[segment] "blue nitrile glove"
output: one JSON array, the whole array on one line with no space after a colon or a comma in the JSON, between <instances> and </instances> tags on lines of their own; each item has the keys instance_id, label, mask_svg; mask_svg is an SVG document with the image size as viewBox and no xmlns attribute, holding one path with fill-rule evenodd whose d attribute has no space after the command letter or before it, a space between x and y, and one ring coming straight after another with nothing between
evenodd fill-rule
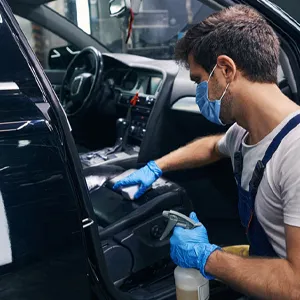
<instances>
[{"instance_id":1,"label":"blue nitrile glove","mask_svg":"<svg viewBox=\"0 0 300 300\"><path fill-rule=\"evenodd\" d=\"M132 186L137 184L141 185L138 191L133 198L137 199L162 175L162 171L157 165L154 161L149 161L147 165L131 174L123 179L122 179L115 183L115 184L112 189L116 189L124 187Z\"/></svg>"},{"instance_id":2,"label":"blue nitrile glove","mask_svg":"<svg viewBox=\"0 0 300 300\"><path fill-rule=\"evenodd\" d=\"M208 257L216 250L220 250L221 248L215 245L209 243L207 232L205 227L203 225L192 229L185 229L176 225L172 236L170 240L171 248L171 257L175 264L181 267L186 268L192 268L199 269L201 273L205 278L210 279L214 279L214 277L210 275L205 273L205 267ZM189 217L196 222L200 222L194 212L192 212Z\"/></svg>"}]
</instances>

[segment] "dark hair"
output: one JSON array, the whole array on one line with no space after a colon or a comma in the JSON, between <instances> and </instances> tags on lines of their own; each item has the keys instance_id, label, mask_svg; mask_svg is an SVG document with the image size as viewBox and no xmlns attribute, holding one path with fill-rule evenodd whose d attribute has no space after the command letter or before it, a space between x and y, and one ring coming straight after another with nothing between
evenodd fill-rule
<instances>
[{"instance_id":1,"label":"dark hair","mask_svg":"<svg viewBox=\"0 0 300 300\"><path fill-rule=\"evenodd\" d=\"M177 62L182 64L189 69L188 57L191 53L194 57L194 60L200 65L210 74L216 62L219 55L226 55L233 59L239 71L249 80L254 82L269 83L277 83L277 69L279 61L279 51L280 45L279 40L274 31L271 27L261 15L253 9L244 5L234 5L211 15L203 21L188 30L184 37L178 41L175 50L175 58Z\"/></svg>"}]
</instances>

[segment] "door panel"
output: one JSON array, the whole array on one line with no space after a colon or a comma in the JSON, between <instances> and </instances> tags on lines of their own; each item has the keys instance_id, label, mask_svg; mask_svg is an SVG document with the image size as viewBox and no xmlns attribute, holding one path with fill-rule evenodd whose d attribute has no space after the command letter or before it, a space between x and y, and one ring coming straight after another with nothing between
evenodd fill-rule
<instances>
[{"instance_id":1,"label":"door panel","mask_svg":"<svg viewBox=\"0 0 300 300\"><path fill-rule=\"evenodd\" d=\"M1 155L0 170L0 205L7 220L7 227L3 221L0 225L9 232L9 243L5 242L9 246L12 256L0 257L0 299L20 299L29 300L36 299L91 299L91 292L87 275L88 271L87 256L84 245L82 222L83 216L78 204L78 195L72 181L72 165L67 158L66 146L62 139L62 132L52 107L53 103L49 97L49 91L42 90L41 78L35 74L42 74L36 67L36 62L32 61L33 56L25 42L24 36L17 30L15 21L5 3L1 2L0 15L3 21L0 25L1 40L3 44L0 48L0 62L1 66L0 77L0 140ZM39 107L45 108L44 104L48 104L48 111L42 111Z\"/></svg>"},{"instance_id":2,"label":"door panel","mask_svg":"<svg viewBox=\"0 0 300 300\"><path fill-rule=\"evenodd\" d=\"M11 111L10 116L0 113L0 120L6 120L0 123L0 146L2 150L0 172L0 194L4 205L8 223L12 255L12 263L0 268L0 274L5 276L0 280L1 299L85 299L90 297L89 287L86 275L87 268L81 230L81 223L77 206L68 179L68 172L62 158L62 150L59 146L59 141L51 126L29 98L18 95L14 92L0 95L0 105L1 111ZM26 122L20 120L25 117ZM14 111L13 107L20 109Z\"/></svg>"}]
</instances>

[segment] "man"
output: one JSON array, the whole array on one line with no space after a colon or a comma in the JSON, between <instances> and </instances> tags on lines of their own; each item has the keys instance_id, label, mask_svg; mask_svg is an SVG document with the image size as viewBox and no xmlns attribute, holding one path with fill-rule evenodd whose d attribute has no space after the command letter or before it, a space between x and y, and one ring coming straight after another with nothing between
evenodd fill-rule
<instances>
[{"instance_id":1,"label":"man","mask_svg":"<svg viewBox=\"0 0 300 300\"><path fill-rule=\"evenodd\" d=\"M183 267L197 268L207 278L217 278L251 296L270 299L300 299L300 161L298 157L300 146L300 108L285 96L277 86L277 68L279 61L279 41L273 30L259 14L250 8L239 5L215 13L188 31L183 39L178 42L176 49L176 59L190 69L191 79L197 83L196 101L202 113L207 119L220 125L234 123L225 135L204 137L157 160L150 162L143 168L116 184L116 188L140 183L140 189L136 197L140 196L163 172L201 166L227 157L231 158L239 193L239 212L242 224L245 226L250 245L250 254L257 257L246 258L223 252L218 246L210 244L205 227L201 226L192 230L175 228L171 241L171 256L175 263ZM197 216L193 213L189 216L198 222Z\"/></svg>"}]
</instances>

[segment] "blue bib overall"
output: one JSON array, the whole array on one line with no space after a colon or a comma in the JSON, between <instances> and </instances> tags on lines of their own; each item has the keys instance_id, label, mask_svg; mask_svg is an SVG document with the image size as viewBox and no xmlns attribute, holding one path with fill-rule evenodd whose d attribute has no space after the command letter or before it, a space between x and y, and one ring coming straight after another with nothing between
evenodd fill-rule
<instances>
[{"instance_id":1,"label":"blue bib overall","mask_svg":"<svg viewBox=\"0 0 300 300\"><path fill-rule=\"evenodd\" d=\"M239 149L234 155L234 174L238 187L238 192L239 200L238 205L239 213L242 225L245 227L247 236L250 246L249 254L255 256L260 256L277 257L277 255L269 241L267 235L258 220L255 211L255 198L267 164L286 135L300 123L300 115L297 115L288 122L274 138L267 149L262 160L258 160L251 179L249 183L249 191L244 190L241 185L241 179L243 167L242 140L240 144ZM244 135L242 139L243 141Z\"/></svg>"}]
</instances>

